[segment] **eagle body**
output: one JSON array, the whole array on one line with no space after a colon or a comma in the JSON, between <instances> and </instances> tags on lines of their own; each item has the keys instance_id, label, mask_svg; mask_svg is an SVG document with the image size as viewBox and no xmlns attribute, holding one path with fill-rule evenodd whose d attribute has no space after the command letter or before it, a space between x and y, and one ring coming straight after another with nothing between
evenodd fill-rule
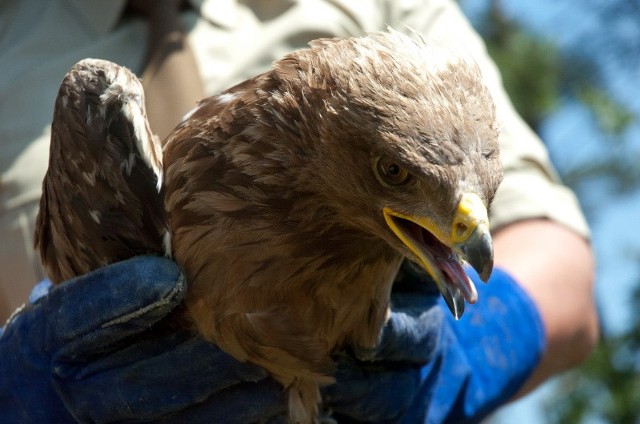
<instances>
[{"instance_id":1,"label":"eagle body","mask_svg":"<svg viewBox=\"0 0 640 424\"><path fill-rule=\"evenodd\" d=\"M310 165L312 151L300 143L302 134L276 126L266 103L253 109L247 105L261 100L252 89L238 89L204 101L193 115L169 137L165 148L166 206L172 230L173 257L185 270L190 286L186 303L189 316L201 334L241 360L248 360L264 367L290 391L293 422L309 422L318 401L318 384L330 384L333 367L331 353L348 344L370 349L374 347L387 313L391 285L402 257L384 241L335 215L334 201L319 196L320 188L326 184Z\"/></svg>"},{"instance_id":2,"label":"eagle body","mask_svg":"<svg viewBox=\"0 0 640 424\"><path fill-rule=\"evenodd\" d=\"M45 182L36 238L44 262L57 281L142 252L169 253L185 272L189 286L184 308L187 320L199 334L242 361L250 361L268 370L287 390L290 423L310 423L318 420L319 386L332 383L333 354L347 347L364 356L374 351L388 313L392 283L403 258L417 262L433 278L455 317L462 315L465 302L474 303L478 297L462 266L467 262L487 281L494 261L486 211L501 180L495 107L476 65L453 52L432 46L423 40L391 30L358 38L321 40L274 63L271 70L200 102L166 138L160 158L157 141L149 132L138 80L123 84L124 79L99 69L120 68L105 62L84 74L72 69L61 86L52 128L52 160ZM88 96L86 88L97 76L103 81L101 94ZM85 107L83 97L98 99L96 107ZM103 187L99 200L91 192L95 186ZM71 180L85 182L73 191Z\"/></svg>"},{"instance_id":3,"label":"eagle body","mask_svg":"<svg viewBox=\"0 0 640 424\"><path fill-rule=\"evenodd\" d=\"M497 158L497 129L493 104L476 67L456 58L429 56L438 53L421 42L394 32L343 40L321 40L274 63L274 69L203 101L166 140L164 155L166 186L165 204L172 233L172 253L191 283L186 303L188 314L200 333L240 360L248 360L265 368L289 390L290 422L310 422L316 417L319 385L331 383L332 354L348 345L361 352L373 351L387 315L392 281L404 256L411 256L385 221L384 207L390 205L412 215L428 215L436 228L450 228L462 191L471 191L486 205L491 201L501 175ZM414 180L394 186L393 171L405 170Z\"/></svg>"}]
</instances>

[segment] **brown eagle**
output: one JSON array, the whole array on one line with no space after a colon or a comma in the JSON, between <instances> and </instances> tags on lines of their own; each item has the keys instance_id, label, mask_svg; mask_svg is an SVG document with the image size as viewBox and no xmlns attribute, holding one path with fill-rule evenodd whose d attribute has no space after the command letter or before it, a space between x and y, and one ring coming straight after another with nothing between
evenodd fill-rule
<instances>
[{"instance_id":1,"label":"brown eagle","mask_svg":"<svg viewBox=\"0 0 640 424\"><path fill-rule=\"evenodd\" d=\"M494 262L486 210L501 180L495 108L477 65L450 52L391 30L358 38L321 40L274 63L271 70L201 102L164 141L164 200L172 257L184 269L189 285L185 313L200 334L237 358L263 366L287 389L290 422L305 423L316 420L320 385L332 383L332 354L349 345L359 352L373 351L388 313L391 286L401 261L407 257L423 267L434 279L456 318L463 313L464 301L475 302L478 294L462 268L466 261L487 281ZM79 246L72 242L77 236L101 255L99 243L114 238L100 226L107 212L100 210L100 220L93 219L93 200L83 210L72 206L64 218L46 205L65 203L74 192L54 189L66 178L94 181L75 168L117 175L106 178L118 194L137 185L130 163L144 167L146 190L132 207L141 213L117 215L114 220L124 219L141 240L137 250L162 252L164 229L156 205L158 156L151 138L134 129L144 113L140 95L120 95L111 76L97 95L105 109L115 95L121 107L109 125L95 122L95 116L110 117L87 106L64 112L72 103L57 99L51 150L78 144L80 162L68 164L67 176L49 172L45 179L38 243L49 270L60 257L72 263ZM118 142L131 137L121 162L95 161L87 151ZM86 140L96 125L119 128L117 138L109 128L95 146ZM55 120L85 123L71 131L56 134L56 128L70 127ZM78 91L87 83L68 78L62 84ZM106 250L107 261L121 258ZM100 81L109 72L94 70ZM95 266L104 263L103 256L94 259ZM84 266L69 266L72 270L87 271ZM86 197L94 186L85 183ZM118 238L127 247L131 239ZM96 239L85 240L87 231Z\"/></svg>"}]
</instances>

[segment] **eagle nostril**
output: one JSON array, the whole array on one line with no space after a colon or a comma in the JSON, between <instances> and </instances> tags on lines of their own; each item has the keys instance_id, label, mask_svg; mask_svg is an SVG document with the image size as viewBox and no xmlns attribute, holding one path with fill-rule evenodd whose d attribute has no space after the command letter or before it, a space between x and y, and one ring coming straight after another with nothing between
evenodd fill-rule
<instances>
[{"instance_id":1,"label":"eagle nostril","mask_svg":"<svg viewBox=\"0 0 640 424\"><path fill-rule=\"evenodd\" d=\"M468 230L468 226L466 224L462 223L456 223L455 226L455 233L457 238L461 238L466 234Z\"/></svg>"}]
</instances>

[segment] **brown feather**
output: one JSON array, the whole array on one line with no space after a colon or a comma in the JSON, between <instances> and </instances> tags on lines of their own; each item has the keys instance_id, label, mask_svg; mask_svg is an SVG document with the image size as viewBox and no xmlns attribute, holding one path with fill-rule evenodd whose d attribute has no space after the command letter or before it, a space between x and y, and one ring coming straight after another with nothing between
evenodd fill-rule
<instances>
[{"instance_id":1,"label":"brown feather","mask_svg":"<svg viewBox=\"0 0 640 424\"><path fill-rule=\"evenodd\" d=\"M331 381L331 354L348 344L366 350L374 347L387 313L392 281L402 259L398 241L386 225L381 210L386 205L403 205L405 210L426 213L443 227L450 224L460 189L476 192L488 206L501 179L494 105L475 65L391 31L356 39L319 41L274 63L274 69L204 101L168 138L165 147L166 208L172 233L172 254L183 268L191 285L185 307L200 333L239 359L253 362L269 370L289 391L291 422L311 422L317 411L318 386ZM373 174L372 163L379 155L392 156L420 180L408 188L394 189L382 186Z\"/></svg>"},{"instance_id":2,"label":"brown feather","mask_svg":"<svg viewBox=\"0 0 640 424\"><path fill-rule=\"evenodd\" d=\"M152 134L147 122L142 88L136 77L128 70L106 61L87 59L76 64L64 78L56 100L52 124L49 166L43 182L43 192L36 226L35 245L40 252L43 263L52 282L58 283L111 263L137 255L150 253L163 254L164 237L167 233L161 188L162 180L162 161L160 144Z\"/></svg>"}]
</instances>

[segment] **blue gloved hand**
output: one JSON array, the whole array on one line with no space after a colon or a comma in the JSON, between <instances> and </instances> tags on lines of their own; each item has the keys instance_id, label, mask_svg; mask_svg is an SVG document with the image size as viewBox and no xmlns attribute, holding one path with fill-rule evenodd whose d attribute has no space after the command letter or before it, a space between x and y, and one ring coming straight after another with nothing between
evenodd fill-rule
<instances>
[{"instance_id":1,"label":"blue gloved hand","mask_svg":"<svg viewBox=\"0 0 640 424\"><path fill-rule=\"evenodd\" d=\"M280 397L282 388L257 367L239 363L212 345L186 333L147 331L181 302L186 284L175 264L167 259L144 257L116 264L59 286L12 318L0 338L0 422L53 422L86 421L233 422L282 422L285 412ZM512 396L536 364L544 347L544 333L539 316L531 301L507 274L497 272L488 286L478 286L482 301L469 311L455 324L437 293L419 274L401 273L392 299L394 309L376 352L366 352L371 360L361 361L345 354L338 357L337 383L323 390L324 405L332 409L341 422L475 422Z\"/></svg>"},{"instance_id":2,"label":"blue gloved hand","mask_svg":"<svg viewBox=\"0 0 640 424\"><path fill-rule=\"evenodd\" d=\"M184 331L148 331L180 303L186 291L185 281L176 264L169 260L157 257L139 257L105 267L56 287L12 317L0 337L0 423L52 422L61 423L77 420L84 422L130 421L193 422L241 423L279 419L285 414L281 387L261 369L248 363L240 363L213 345Z\"/></svg>"}]
</instances>

